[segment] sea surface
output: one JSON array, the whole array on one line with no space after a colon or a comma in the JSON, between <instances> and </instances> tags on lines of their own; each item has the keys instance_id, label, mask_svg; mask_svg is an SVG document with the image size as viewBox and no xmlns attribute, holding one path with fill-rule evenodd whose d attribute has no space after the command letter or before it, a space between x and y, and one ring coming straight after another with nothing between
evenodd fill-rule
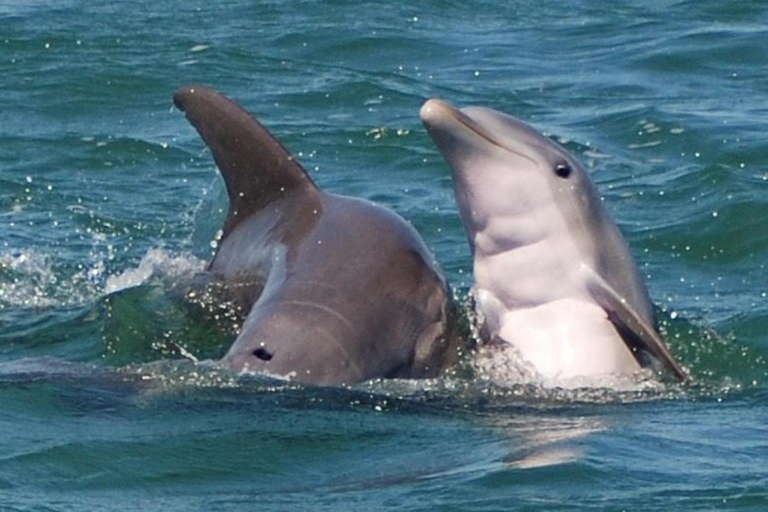
<instances>
[{"instance_id":1,"label":"sea surface","mask_svg":"<svg viewBox=\"0 0 768 512\"><path fill-rule=\"evenodd\" d=\"M378 2L356 1L162 1L0 0L0 511L192 510L633 511L768 510L768 5L758 0L468 1ZM471 258L454 202L449 171L420 123L417 110L428 97L498 109L518 116L559 141L585 163L647 278L662 331L694 383L684 386L651 383L638 389L548 389L535 384L500 386L471 373L428 381L368 382L350 389L316 388L259 377L237 377L209 365L227 350L232 335L172 291L204 267L227 205L224 188L208 150L171 101L174 89L192 81L220 89L252 111L292 150L322 189L384 203L414 224L438 258L459 302L464 302L471 285Z\"/></svg>"}]
</instances>

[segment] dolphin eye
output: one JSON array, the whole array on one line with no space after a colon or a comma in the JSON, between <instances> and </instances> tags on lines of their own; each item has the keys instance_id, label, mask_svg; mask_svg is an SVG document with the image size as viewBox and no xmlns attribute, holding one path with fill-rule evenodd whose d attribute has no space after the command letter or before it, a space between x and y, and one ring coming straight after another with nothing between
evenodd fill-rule
<instances>
[{"instance_id":1,"label":"dolphin eye","mask_svg":"<svg viewBox=\"0 0 768 512\"><path fill-rule=\"evenodd\" d=\"M568 178L572 172L572 168L566 163L557 164L555 168L555 173L558 177L563 178Z\"/></svg>"}]
</instances>

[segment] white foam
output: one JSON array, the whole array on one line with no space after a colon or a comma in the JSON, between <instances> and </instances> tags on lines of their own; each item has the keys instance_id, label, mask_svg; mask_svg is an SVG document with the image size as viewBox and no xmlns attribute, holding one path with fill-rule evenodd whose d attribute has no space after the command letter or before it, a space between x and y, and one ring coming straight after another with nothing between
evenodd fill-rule
<instances>
[{"instance_id":1,"label":"white foam","mask_svg":"<svg viewBox=\"0 0 768 512\"><path fill-rule=\"evenodd\" d=\"M0 308L50 308L76 306L95 300L104 295L143 284L153 278L157 278L176 282L193 276L204 268L205 262L189 253L173 254L161 248L151 248L142 258L137 267L127 269L109 276L106 263L114 258L113 250L109 250L104 254L91 250L90 261L79 264L73 269L61 263L51 254L34 250L8 250L0 253Z\"/></svg>"},{"instance_id":2,"label":"white foam","mask_svg":"<svg viewBox=\"0 0 768 512\"><path fill-rule=\"evenodd\" d=\"M24 251L11 251L0 253L0 309L7 307L18 307L43 308L60 305L67 305L78 301L72 299L74 288L80 287L72 283L61 283L50 257L32 250Z\"/></svg>"},{"instance_id":3,"label":"white foam","mask_svg":"<svg viewBox=\"0 0 768 512\"><path fill-rule=\"evenodd\" d=\"M174 255L161 248L151 248L144 256L139 263L138 267L125 270L118 274L110 276L106 279L104 290L105 294L110 294L125 289L141 285L147 282L154 276L164 277L175 280L186 277L192 277L196 273L202 270L204 266L204 261L190 254Z\"/></svg>"}]
</instances>

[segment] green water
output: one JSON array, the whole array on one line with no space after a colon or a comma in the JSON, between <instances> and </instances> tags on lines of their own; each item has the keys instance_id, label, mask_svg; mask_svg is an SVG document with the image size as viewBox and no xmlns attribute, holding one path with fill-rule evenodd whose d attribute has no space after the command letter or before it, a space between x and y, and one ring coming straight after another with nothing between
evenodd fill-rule
<instances>
[{"instance_id":1,"label":"green water","mask_svg":"<svg viewBox=\"0 0 768 512\"><path fill-rule=\"evenodd\" d=\"M590 2L424 2L410 6L367 2L64 2L0 1L0 405L0 509L5 510L678 510L765 510L768 505L768 198L768 74L768 5L755 1L690 1L614 2L609 7ZM418 120L418 107L430 96L514 113L554 137L586 163L644 272L670 347L694 377L695 385L622 392L541 390L532 385L503 388L470 378L366 383L354 389L312 389L265 379L237 377L188 361L216 359L232 339L210 316L179 299L173 289L204 266L227 204L214 166L197 135L170 103L173 90L187 82L204 82L235 98L256 114L297 155L321 188L371 199L394 209L414 224L431 247L460 300L471 286L471 260L454 202L449 172Z\"/></svg>"}]
</instances>

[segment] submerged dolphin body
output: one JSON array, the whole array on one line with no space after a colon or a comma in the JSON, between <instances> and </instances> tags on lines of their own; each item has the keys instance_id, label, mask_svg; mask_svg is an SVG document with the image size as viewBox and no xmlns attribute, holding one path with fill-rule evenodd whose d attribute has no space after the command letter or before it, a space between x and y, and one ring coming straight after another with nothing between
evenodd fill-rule
<instances>
[{"instance_id":1,"label":"submerged dolphin body","mask_svg":"<svg viewBox=\"0 0 768 512\"><path fill-rule=\"evenodd\" d=\"M662 367L678 379L685 380L685 375L654 328L653 311L643 280L616 225L606 211L589 176L576 159L556 143L515 118L490 109L470 107L459 110L445 102L433 99L426 102L419 113L428 131L452 170L455 196L473 254L474 285L473 292L480 318L482 340L503 346L512 345L543 379L568 379L634 372L645 366Z\"/></svg>"},{"instance_id":2,"label":"submerged dolphin body","mask_svg":"<svg viewBox=\"0 0 768 512\"><path fill-rule=\"evenodd\" d=\"M455 361L458 337L454 336L448 289L430 252L414 229L395 213L367 201L322 192L287 150L261 124L238 105L214 91L203 86L185 86L174 94L174 101L208 145L223 176L229 196L229 211L217 251L208 268L246 314L241 330L221 363L232 370L291 377L301 382L320 385L348 385L378 377L431 378Z\"/></svg>"}]
</instances>

